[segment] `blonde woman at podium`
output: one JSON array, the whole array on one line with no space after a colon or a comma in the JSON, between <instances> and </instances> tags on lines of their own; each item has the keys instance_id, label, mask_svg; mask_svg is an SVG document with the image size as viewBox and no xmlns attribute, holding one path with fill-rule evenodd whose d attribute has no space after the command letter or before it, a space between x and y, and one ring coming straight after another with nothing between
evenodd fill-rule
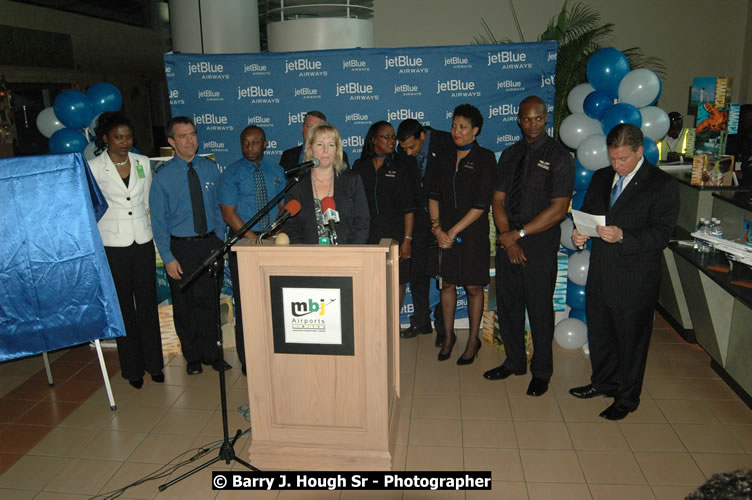
<instances>
[{"instance_id":1,"label":"blonde woman at podium","mask_svg":"<svg viewBox=\"0 0 752 500\"><path fill-rule=\"evenodd\" d=\"M152 175L148 157L130 152L133 146L133 128L122 114L106 112L100 116L97 124L95 141L97 152L104 151L89 162L92 173L108 204L108 209L98 223L100 232L116 289L126 330L126 336L116 338L122 376L136 389L142 388L144 372L149 372L154 382L164 382L162 348L157 305L156 284L156 260L148 204Z\"/></svg>"},{"instance_id":2,"label":"blonde woman at podium","mask_svg":"<svg viewBox=\"0 0 752 500\"><path fill-rule=\"evenodd\" d=\"M315 158L319 159L319 166L310 170L286 195L286 203L292 200L297 200L301 206L300 212L286 222L283 230L289 237L290 243L315 244L367 244L370 218L366 197L360 176L355 172L347 168L343 160L342 140L338 129L329 123L321 122L312 128L305 143L304 162ZM335 222L332 218L333 211L338 215L339 221ZM325 206L322 210L322 199Z\"/></svg>"}]
</instances>

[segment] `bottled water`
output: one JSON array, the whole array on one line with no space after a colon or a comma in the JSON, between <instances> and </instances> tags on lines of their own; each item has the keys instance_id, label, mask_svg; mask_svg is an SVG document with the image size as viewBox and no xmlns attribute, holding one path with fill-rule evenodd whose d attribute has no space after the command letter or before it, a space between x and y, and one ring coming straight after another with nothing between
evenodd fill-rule
<instances>
[{"instance_id":1,"label":"bottled water","mask_svg":"<svg viewBox=\"0 0 752 500\"><path fill-rule=\"evenodd\" d=\"M724 238L724 234L723 229L721 224L721 220L717 218L713 218L712 221L713 223L711 235L717 238L723 239Z\"/></svg>"},{"instance_id":2,"label":"bottled water","mask_svg":"<svg viewBox=\"0 0 752 500\"><path fill-rule=\"evenodd\" d=\"M696 233L700 233L703 232L704 227L706 224L706 218L700 218L698 223L696 227ZM703 244L704 243L702 239L695 237L693 242L694 244L693 246L695 250L700 251Z\"/></svg>"},{"instance_id":3,"label":"bottled water","mask_svg":"<svg viewBox=\"0 0 752 500\"><path fill-rule=\"evenodd\" d=\"M701 219L702 226L699 230L700 233L705 234L711 234L711 222L706 219ZM710 253L712 250L712 246L708 241L700 239L700 244L698 249L702 253Z\"/></svg>"}]
</instances>

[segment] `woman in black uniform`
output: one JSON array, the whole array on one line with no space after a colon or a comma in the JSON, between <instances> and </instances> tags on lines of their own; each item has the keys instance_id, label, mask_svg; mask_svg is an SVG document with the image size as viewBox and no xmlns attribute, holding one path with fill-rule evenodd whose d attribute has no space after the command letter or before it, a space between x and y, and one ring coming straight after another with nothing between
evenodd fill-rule
<instances>
[{"instance_id":1,"label":"woman in black uniform","mask_svg":"<svg viewBox=\"0 0 752 500\"><path fill-rule=\"evenodd\" d=\"M364 186L370 214L369 244L376 244L383 238L389 238L399 242L400 266L400 306L402 305L409 276L415 205L415 196L412 189L415 185L411 182L412 176L407 175L406 166L400 164L394 151L396 139L392 125L385 121L378 121L370 127L365 138L361 158L354 163L352 169L360 174Z\"/></svg>"},{"instance_id":2,"label":"woman in black uniform","mask_svg":"<svg viewBox=\"0 0 752 500\"><path fill-rule=\"evenodd\" d=\"M428 265L442 278L441 303L445 326L453 325L456 306L456 286L464 286L468 298L469 336L465 351L457 361L458 366L473 363L481 344L478 334L483 310L483 287L489 280L490 245L488 213L493 190L492 184L493 172L496 164L494 152L479 146L475 139L482 129L483 119L479 110L470 104L463 104L454 109L451 134L456 147L456 161L442 164L429 181L429 211L433 231L438 243L437 258ZM440 362L448 359L456 341L456 334L447 327L443 346L438 355Z\"/></svg>"}]
</instances>

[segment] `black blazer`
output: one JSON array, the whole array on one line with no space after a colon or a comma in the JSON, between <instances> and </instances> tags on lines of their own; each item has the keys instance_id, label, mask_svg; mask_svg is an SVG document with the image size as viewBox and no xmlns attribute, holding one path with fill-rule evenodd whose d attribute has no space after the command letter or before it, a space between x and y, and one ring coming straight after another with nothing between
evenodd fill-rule
<instances>
[{"instance_id":1,"label":"black blazer","mask_svg":"<svg viewBox=\"0 0 752 500\"><path fill-rule=\"evenodd\" d=\"M677 221L679 210L678 186L675 180L645 160L641 167L616 201L613 207L609 207L614 171L611 167L600 169L592 177L581 210L595 215L606 215L606 224L620 227L624 234L622 243L605 243L599 238L593 238L586 290L589 295L599 289L609 307L627 307L633 309L653 308L657 300L660 286L662 250L667 246Z\"/></svg>"},{"instance_id":2,"label":"black blazer","mask_svg":"<svg viewBox=\"0 0 752 500\"><path fill-rule=\"evenodd\" d=\"M366 244L368 239L370 218L368 206L362 182L358 173L348 169L335 175L334 186L334 201L341 221L335 225L339 244ZM293 199L298 200L301 205L301 210L295 217L291 217L284 225L282 230L288 234L291 243L314 244L319 243L315 212L315 208L310 173L307 173L296 186L290 189L285 198L285 204Z\"/></svg>"},{"instance_id":3,"label":"black blazer","mask_svg":"<svg viewBox=\"0 0 752 500\"><path fill-rule=\"evenodd\" d=\"M285 171L286 177L288 171L298 166L303 148L303 144L299 146L289 149L283 151L280 160L280 166L282 166ZM349 168L349 163L347 153L343 151L343 161Z\"/></svg>"}]
</instances>

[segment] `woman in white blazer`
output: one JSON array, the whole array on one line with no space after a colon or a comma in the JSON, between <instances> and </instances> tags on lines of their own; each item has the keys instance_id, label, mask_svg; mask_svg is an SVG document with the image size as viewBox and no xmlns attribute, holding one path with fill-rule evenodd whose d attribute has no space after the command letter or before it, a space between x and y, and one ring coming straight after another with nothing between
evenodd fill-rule
<instances>
[{"instance_id":1,"label":"woman in white blazer","mask_svg":"<svg viewBox=\"0 0 752 500\"><path fill-rule=\"evenodd\" d=\"M95 130L97 151L104 151L89 162L91 170L109 206L98 225L116 288L127 335L116 339L122 375L134 388L141 389L144 373L149 372L153 381L164 382L162 349L157 306L156 283L156 260L148 204L152 175L148 158L142 155L131 153L133 145L133 128L122 114L105 112L100 117Z\"/></svg>"}]
</instances>

